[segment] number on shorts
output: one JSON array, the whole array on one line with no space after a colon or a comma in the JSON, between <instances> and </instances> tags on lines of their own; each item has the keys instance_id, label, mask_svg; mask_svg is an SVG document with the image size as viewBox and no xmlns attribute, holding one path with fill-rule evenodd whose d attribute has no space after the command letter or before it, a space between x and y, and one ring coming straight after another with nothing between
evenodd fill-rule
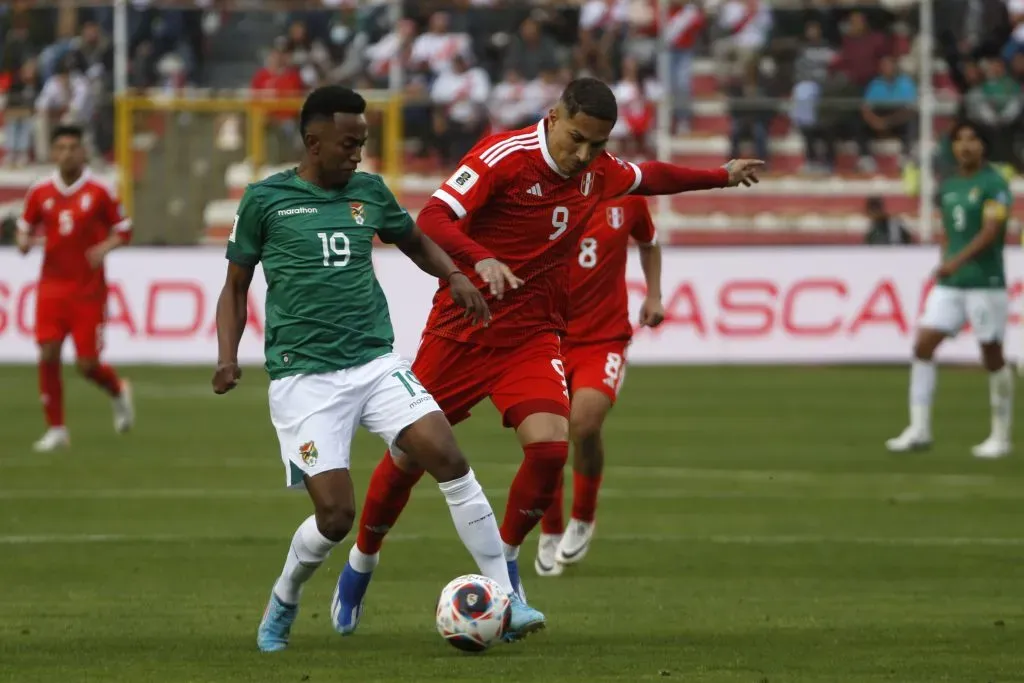
<instances>
[{"instance_id":1,"label":"number on shorts","mask_svg":"<svg viewBox=\"0 0 1024 683\"><path fill-rule=\"evenodd\" d=\"M606 378L602 381L612 389L616 389L619 379L619 374L622 368L623 362L623 358L620 354L614 353L608 353L605 368Z\"/></svg>"},{"instance_id":2,"label":"number on shorts","mask_svg":"<svg viewBox=\"0 0 1024 683\"><path fill-rule=\"evenodd\" d=\"M552 359L551 362L552 367L561 379L561 382L564 389L563 392L564 396L568 399L569 395L564 365L561 359Z\"/></svg>"},{"instance_id":3,"label":"number on shorts","mask_svg":"<svg viewBox=\"0 0 1024 683\"><path fill-rule=\"evenodd\" d=\"M323 266L345 267L348 263L351 255L349 238L342 232L336 232L329 235L326 233L322 232L317 234L322 243L323 253Z\"/></svg>"},{"instance_id":4,"label":"number on shorts","mask_svg":"<svg viewBox=\"0 0 1024 683\"><path fill-rule=\"evenodd\" d=\"M415 396L417 393L422 394L428 394L426 390L415 376L411 370L397 371L392 374L403 386L408 392L410 396Z\"/></svg>"},{"instance_id":5,"label":"number on shorts","mask_svg":"<svg viewBox=\"0 0 1024 683\"><path fill-rule=\"evenodd\" d=\"M580 244L580 252L578 258L579 265L584 268L589 269L594 268L597 263L597 251L598 243L596 238L590 237L583 239Z\"/></svg>"},{"instance_id":6,"label":"number on shorts","mask_svg":"<svg viewBox=\"0 0 1024 683\"><path fill-rule=\"evenodd\" d=\"M74 213L70 210L61 210L58 215L58 231L61 236L66 236L72 233L74 229Z\"/></svg>"},{"instance_id":7,"label":"number on shorts","mask_svg":"<svg viewBox=\"0 0 1024 683\"><path fill-rule=\"evenodd\" d=\"M557 239L569 228L569 210L563 206L556 206L553 211L551 221L552 227L556 229L548 238L550 242Z\"/></svg>"},{"instance_id":8,"label":"number on shorts","mask_svg":"<svg viewBox=\"0 0 1024 683\"><path fill-rule=\"evenodd\" d=\"M966 213L964 207L958 204L953 207L952 213L953 225L954 230L961 233L966 227Z\"/></svg>"}]
</instances>

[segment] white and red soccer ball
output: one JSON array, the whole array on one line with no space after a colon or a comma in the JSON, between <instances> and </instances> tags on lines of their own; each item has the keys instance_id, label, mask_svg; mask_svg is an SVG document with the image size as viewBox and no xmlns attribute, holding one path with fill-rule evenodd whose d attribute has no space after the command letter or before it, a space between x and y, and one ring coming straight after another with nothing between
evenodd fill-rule
<instances>
[{"instance_id":1,"label":"white and red soccer ball","mask_svg":"<svg viewBox=\"0 0 1024 683\"><path fill-rule=\"evenodd\" d=\"M465 575L456 578L446 585L440 594L436 611L436 624L439 634L457 649L472 652L480 652L500 641L506 630L511 616L510 601L508 596L494 580L480 575Z\"/></svg>"}]
</instances>

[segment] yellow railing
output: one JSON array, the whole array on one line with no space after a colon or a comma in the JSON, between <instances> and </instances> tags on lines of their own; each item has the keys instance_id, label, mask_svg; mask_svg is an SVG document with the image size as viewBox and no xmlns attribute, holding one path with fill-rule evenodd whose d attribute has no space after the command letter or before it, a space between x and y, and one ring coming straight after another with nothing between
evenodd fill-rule
<instances>
[{"instance_id":1,"label":"yellow railing","mask_svg":"<svg viewBox=\"0 0 1024 683\"><path fill-rule=\"evenodd\" d=\"M121 191L126 210L132 214L134 195L133 159L134 115L140 112L183 112L245 115L246 119L246 156L252 168L254 182L261 179L259 175L266 162L266 134L268 113L279 111L300 111L304 100L300 98L287 98L183 96L167 97L161 96L127 95L116 97L115 135L116 145L115 153L120 175ZM382 174L397 194L401 175L403 130L402 97L388 92L370 91L361 93L367 100L368 110L384 113L382 133Z\"/></svg>"}]
</instances>

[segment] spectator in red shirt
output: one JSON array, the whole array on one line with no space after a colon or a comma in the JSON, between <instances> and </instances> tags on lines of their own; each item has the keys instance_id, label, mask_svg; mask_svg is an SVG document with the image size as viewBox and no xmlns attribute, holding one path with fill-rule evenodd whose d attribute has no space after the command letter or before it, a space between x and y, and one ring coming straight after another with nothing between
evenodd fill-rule
<instances>
[{"instance_id":1,"label":"spectator in red shirt","mask_svg":"<svg viewBox=\"0 0 1024 683\"><path fill-rule=\"evenodd\" d=\"M855 86L858 98L863 93L868 83L879 75L881 60L892 53L890 40L887 36L870 28L864 14L859 11L853 11L848 18L847 30L842 40L838 59L834 70L845 77L851 86Z\"/></svg>"},{"instance_id":2,"label":"spectator in red shirt","mask_svg":"<svg viewBox=\"0 0 1024 683\"><path fill-rule=\"evenodd\" d=\"M257 98L277 98L300 97L306 88L299 73L289 62L288 55L277 48L270 50L263 67L256 72L250 84L253 96ZM273 132L272 139L276 144L276 149L269 150L268 158L278 161L284 161L296 151L298 143L297 134L296 111L288 109L269 111L268 128Z\"/></svg>"}]
</instances>

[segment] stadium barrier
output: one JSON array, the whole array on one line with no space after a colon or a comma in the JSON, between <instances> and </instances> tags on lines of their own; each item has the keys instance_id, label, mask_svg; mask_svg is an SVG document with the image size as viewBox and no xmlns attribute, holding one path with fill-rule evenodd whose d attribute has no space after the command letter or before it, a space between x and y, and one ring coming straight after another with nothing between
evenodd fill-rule
<instances>
[{"instance_id":1,"label":"stadium barrier","mask_svg":"<svg viewBox=\"0 0 1024 683\"><path fill-rule=\"evenodd\" d=\"M663 286L667 320L659 330L639 329L630 351L630 361L639 364L763 363L799 364L905 362L937 257L936 249L924 247L812 248L665 250ZM215 306L224 279L225 263L221 248L154 249L139 247L117 252L108 259L108 279L111 285L105 340L105 356L116 363L212 364L216 361ZM35 288L40 265L38 252L23 258L14 249L0 249L0 362L31 362L37 356L33 341ZM397 251L379 250L375 257L376 271L390 302L398 352L411 357L415 352L436 284ZM259 270L252 284L250 322L241 344L240 359L246 364L261 364L265 282ZM1022 346L1021 318L1024 254L1014 249L1007 251L1007 270L1011 275L1012 316L1008 347L1012 358ZM941 349L940 360L973 363L978 356L974 341L966 333ZM644 294L643 278L634 252L628 270L631 312L634 318ZM70 342L64 352L71 358Z\"/></svg>"}]
</instances>

